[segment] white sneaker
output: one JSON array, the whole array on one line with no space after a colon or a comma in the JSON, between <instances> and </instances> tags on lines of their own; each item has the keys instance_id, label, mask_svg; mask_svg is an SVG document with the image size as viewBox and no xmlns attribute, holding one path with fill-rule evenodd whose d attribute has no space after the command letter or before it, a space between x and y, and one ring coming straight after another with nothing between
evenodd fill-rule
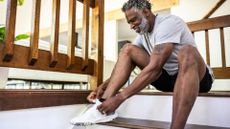
<instances>
[{"instance_id":1,"label":"white sneaker","mask_svg":"<svg viewBox=\"0 0 230 129\"><path fill-rule=\"evenodd\" d=\"M111 121L117 117L119 116L117 115L119 114L115 113L108 115L102 114L102 113L98 111L97 106L101 104L101 102L97 99L95 104L94 104L90 107L89 107L87 111L79 116L76 117L71 120L70 123L76 125L81 125L79 126L84 125L82 126L86 125L90 125L98 123L108 122Z\"/></svg>"}]
</instances>

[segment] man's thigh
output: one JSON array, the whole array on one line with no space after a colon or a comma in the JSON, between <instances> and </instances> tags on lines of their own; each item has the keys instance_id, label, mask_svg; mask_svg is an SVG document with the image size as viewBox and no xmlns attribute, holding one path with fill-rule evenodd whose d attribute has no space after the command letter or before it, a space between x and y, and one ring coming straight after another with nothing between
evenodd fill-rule
<instances>
[{"instance_id":1,"label":"man's thigh","mask_svg":"<svg viewBox=\"0 0 230 129\"><path fill-rule=\"evenodd\" d=\"M210 90L212 86L213 81L212 77L209 72L208 68L206 68L206 70L205 74L203 78L200 82L200 87L199 92L206 92L210 91Z\"/></svg>"},{"instance_id":2,"label":"man's thigh","mask_svg":"<svg viewBox=\"0 0 230 129\"><path fill-rule=\"evenodd\" d=\"M130 57L133 63L141 69L145 68L148 64L150 60L150 56L144 49L132 44L127 44L121 49L121 53L128 54Z\"/></svg>"},{"instance_id":3,"label":"man's thigh","mask_svg":"<svg viewBox=\"0 0 230 129\"><path fill-rule=\"evenodd\" d=\"M171 76L166 72L167 71L163 69L162 72L161 76L154 82L151 83L151 85L152 85L158 90L165 92L173 92L174 86L177 78L177 74L176 74L172 76ZM199 93L206 92L210 91L213 82L212 77L209 72L208 68L206 68L206 70L205 74L203 78L200 82L200 87L199 92L201 92Z\"/></svg>"}]
</instances>

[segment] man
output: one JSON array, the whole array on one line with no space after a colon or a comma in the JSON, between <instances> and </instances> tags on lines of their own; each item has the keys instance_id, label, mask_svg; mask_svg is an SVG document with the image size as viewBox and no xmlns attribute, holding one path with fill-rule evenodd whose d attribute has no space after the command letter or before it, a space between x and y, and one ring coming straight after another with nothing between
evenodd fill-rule
<instances>
[{"instance_id":1,"label":"man","mask_svg":"<svg viewBox=\"0 0 230 129\"><path fill-rule=\"evenodd\" d=\"M103 83L98 89L90 93L87 99L91 102L96 98L99 98L102 103L97 106L97 108L102 114L106 114L108 115L114 112L119 106L123 102L128 98L134 95L150 84L151 84L161 91L173 92L173 109L171 125L171 129L184 129L188 117L199 92L207 92L210 90L213 81L211 73L204 62L196 47L192 34L184 21L177 17L172 15L154 15L151 11L151 4L146 0L129 0L123 5L122 9L130 26L130 28L139 33L134 43L135 44L128 44L123 47L120 53L117 61L110 78ZM130 85L119 93L117 92L127 81L131 72L136 66L142 70L141 72Z\"/></svg>"}]
</instances>

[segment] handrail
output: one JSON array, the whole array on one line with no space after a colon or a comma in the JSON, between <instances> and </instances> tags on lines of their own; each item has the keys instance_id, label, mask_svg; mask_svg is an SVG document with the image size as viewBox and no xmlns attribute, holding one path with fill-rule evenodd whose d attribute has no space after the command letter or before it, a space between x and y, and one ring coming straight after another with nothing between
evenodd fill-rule
<instances>
[{"instance_id":1,"label":"handrail","mask_svg":"<svg viewBox=\"0 0 230 129\"><path fill-rule=\"evenodd\" d=\"M81 57L75 56L76 34L75 30L76 18L76 0L69 0L69 21L67 54L58 53L59 32L60 8L60 0L53 0L52 15L53 15L51 37L51 47L50 51L42 50L38 49L39 43L39 28L41 5L41 0L34 1L32 30L31 39L31 46L27 47L14 44L14 39L16 18L17 0L8 0L7 6L6 29L6 37L3 43L0 44L0 67L8 67L39 70L59 72L85 74L91 75L90 82L91 88L94 89L102 83L103 75L103 59L104 25L104 0L77 0L84 4L84 12L83 19L84 45L83 49L85 54ZM86 98L90 91L80 91L72 90L73 91L50 90L0 90L0 110L6 110L30 108L41 107L87 103ZM92 8L92 45L95 52L95 59L88 59L89 33L89 8ZM88 66L83 68L82 66Z\"/></svg>"},{"instance_id":2,"label":"handrail","mask_svg":"<svg viewBox=\"0 0 230 129\"><path fill-rule=\"evenodd\" d=\"M221 16L207 19L201 20L190 22L187 23L188 26L192 32L200 31L205 30L215 29L223 27L229 27L230 25L230 15L223 15L225 16Z\"/></svg>"},{"instance_id":3,"label":"handrail","mask_svg":"<svg viewBox=\"0 0 230 129\"><path fill-rule=\"evenodd\" d=\"M84 57L75 57L76 35L76 4L77 4L76 0L69 0L69 19L68 40L67 55L62 54L58 53L58 49L60 20L60 0L53 0L52 9L52 14L53 18L52 22L51 43L51 48L49 52L38 49L39 43L39 29L41 6L41 0L37 0L33 2L32 31L30 37L30 47L25 47L14 44L14 39L16 18L17 0L8 0L7 8L6 27L6 37L3 44L0 45L0 46L3 51L0 51L0 66L6 67L10 67L50 71L65 72L85 74L93 75L96 78L102 78L102 70L101 65L97 65L103 63L103 53L98 49L103 49L103 32L103 27L100 25L104 25L104 7L104 0L78 0L84 5L83 20L83 48L82 52ZM96 57L99 58L91 59L88 58L89 37L89 13L90 13L89 9L91 6L93 13L93 19L92 34L95 36L91 36L94 46L92 45L96 51ZM97 79L91 82L98 82ZM98 83L92 85L98 86ZM103 81L99 80L100 83ZM99 75L96 73L98 71Z\"/></svg>"},{"instance_id":4,"label":"handrail","mask_svg":"<svg viewBox=\"0 0 230 129\"><path fill-rule=\"evenodd\" d=\"M201 20L196 21L187 23L189 27L193 34L196 32L200 31L204 31L205 32L205 36L206 54L206 61L209 66L210 64L210 47L209 34L209 30L215 29L219 29L220 40L221 52L222 66L220 67L212 68L214 72L215 77L218 79L229 79L230 77L230 67L227 67L226 65L225 40L224 28L230 27L230 15L224 15L226 16L221 16L207 19Z\"/></svg>"}]
</instances>

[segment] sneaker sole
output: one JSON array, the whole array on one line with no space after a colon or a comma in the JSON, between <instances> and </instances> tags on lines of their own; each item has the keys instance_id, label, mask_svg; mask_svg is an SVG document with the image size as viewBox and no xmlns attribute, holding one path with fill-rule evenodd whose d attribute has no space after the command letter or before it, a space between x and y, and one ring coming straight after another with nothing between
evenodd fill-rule
<instances>
[{"instance_id":1,"label":"sneaker sole","mask_svg":"<svg viewBox=\"0 0 230 129\"><path fill-rule=\"evenodd\" d=\"M97 123L102 123L111 121L118 117L118 115L117 114L113 114L115 115L107 116L106 119L101 120L94 122Z\"/></svg>"},{"instance_id":2,"label":"sneaker sole","mask_svg":"<svg viewBox=\"0 0 230 129\"><path fill-rule=\"evenodd\" d=\"M116 115L111 115L113 116L106 117L106 119L101 120L94 122L89 122L79 123L79 122L72 125L79 126L90 126L98 123L102 123L109 122L113 120L118 117L117 113Z\"/></svg>"}]
</instances>

